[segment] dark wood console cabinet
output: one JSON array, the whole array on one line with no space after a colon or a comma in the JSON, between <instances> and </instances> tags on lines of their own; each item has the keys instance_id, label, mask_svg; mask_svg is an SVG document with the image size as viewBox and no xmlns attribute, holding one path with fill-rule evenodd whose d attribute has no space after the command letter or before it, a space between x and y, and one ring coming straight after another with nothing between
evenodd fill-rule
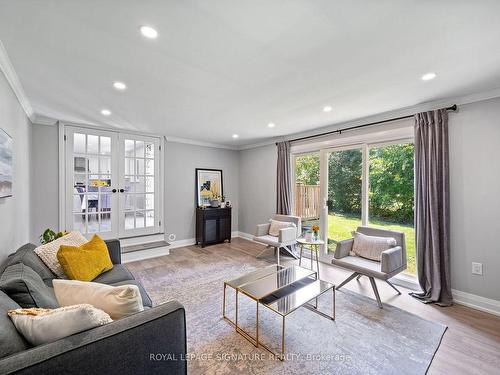
<instances>
[{"instance_id":1,"label":"dark wood console cabinet","mask_svg":"<svg viewBox=\"0 0 500 375\"><path fill-rule=\"evenodd\" d=\"M196 209L196 245L201 244L202 247L213 244L222 243L227 240L227 241L231 242L231 207L225 208L207 208L203 209L199 208Z\"/></svg>"}]
</instances>

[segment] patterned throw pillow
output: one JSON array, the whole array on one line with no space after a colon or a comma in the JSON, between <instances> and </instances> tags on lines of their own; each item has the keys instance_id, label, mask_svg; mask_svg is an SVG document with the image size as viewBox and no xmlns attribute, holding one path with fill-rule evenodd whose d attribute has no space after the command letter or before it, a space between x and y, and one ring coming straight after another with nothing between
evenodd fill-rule
<instances>
[{"instance_id":1,"label":"patterned throw pillow","mask_svg":"<svg viewBox=\"0 0 500 375\"><path fill-rule=\"evenodd\" d=\"M79 246L87 242L87 240L81 233L77 231L73 231L62 237L58 239L47 244L42 245L33 250L45 264L54 274L60 278L67 278L65 273L57 258L57 254L61 245Z\"/></svg>"},{"instance_id":2,"label":"patterned throw pillow","mask_svg":"<svg viewBox=\"0 0 500 375\"><path fill-rule=\"evenodd\" d=\"M56 341L62 338L96 327L112 322L112 320L108 314L88 304L81 304L53 309L47 309L37 308L9 310L8 314L19 333L21 333L27 341L33 345L39 345Z\"/></svg>"},{"instance_id":3,"label":"patterned throw pillow","mask_svg":"<svg viewBox=\"0 0 500 375\"><path fill-rule=\"evenodd\" d=\"M294 225L293 224L293 223L288 222L284 222L271 219L270 224L269 231L269 235L277 237L279 236L279 231L282 229L287 228Z\"/></svg>"},{"instance_id":4,"label":"patterned throw pillow","mask_svg":"<svg viewBox=\"0 0 500 375\"><path fill-rule=\"evenodd\" d=\"M358 232L354 232L354 240L352 250L357 256L376 261L381 261L381 255L383 251L390 249L396 246L397 243L395 239L391 237L385 237L369 236Z\"/></svg>"}]
</instances>

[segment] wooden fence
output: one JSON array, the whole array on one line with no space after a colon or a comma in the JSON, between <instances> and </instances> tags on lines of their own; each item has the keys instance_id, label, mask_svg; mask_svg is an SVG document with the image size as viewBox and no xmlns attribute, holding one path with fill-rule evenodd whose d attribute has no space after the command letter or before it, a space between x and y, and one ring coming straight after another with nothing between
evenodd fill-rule
<instances>
[{"instance_id":1,"label":"wooden fence","mask_svg":"<svg viewBox=\"0 0 500 375\"><path fill-rule=\"evenodd\" d=\"M320 215L320 185L311 185L295 184L295 215L299 216L303 219L307 220L312 219L319 219Z\"/></svg>"}]
</instances>

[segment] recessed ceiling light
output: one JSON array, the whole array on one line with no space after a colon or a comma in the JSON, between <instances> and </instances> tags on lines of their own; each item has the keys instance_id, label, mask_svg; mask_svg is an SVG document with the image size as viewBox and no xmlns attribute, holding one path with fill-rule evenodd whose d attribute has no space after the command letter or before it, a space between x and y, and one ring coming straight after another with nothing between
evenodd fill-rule
<instances>
[{"instance_id":1,"label":"recessed ceiling light","mask_svg":"<svg viewBox=\"0 0 500 375\"><path fill-rule=\"evenodd\" d=\"M271 123L273 122L267 124L269 125L266 125L270 128L274 128L275 127L275 123Z\"/></svg>"},{"instance_id":2,"label":"recessed ceiling light","mask_svg":"<svg viewBox=\"0 0 500 375\"><path fill-rule=\"evenodd\" d=\"M126 84L122 82L117 81L113 83L113 87L118 90L122 91L126 89L127 88Z\"/></svg>"},{"instance_id":3,"label":"recessed ceiling light","mask_svg":"<svg viewBox=\"0 0 500 375\"><path fill-rule=\"evenodd\" d=\"M153 39L157 38L158 34L158 32L153 28L149 26L141 26L140 29L141 32L144 37L148 38Z\"/></svg>"},{"instance_id":4,"label":"recessed ceiling light","mask_svg":"<svg viewBox=\"0 0 500 375\"><path fill-rule=\"evenodd\" d=\"M232 137L234 139L236 139L240 136L237 134L233 134Z\"/></svg>"},{"instance_id":5,"label":"recessed ceiling light","mask_svg":"<svg viewBox=\"0 0 500 375\"><path fill-rule=\"evenodd\" d=\"M105 116L109 116L111 115L111 111L107 109L102 109L101 112L101 114Z\"/></svg>"},{"instance_id":6,"label":"recessed ceiling light","mask_svg":"<svg viewBox=\"0 0 500 375\"><path fill-rule=\"evenodd\" d=\"M428 72L430 73L427 73L423 75L422 75L421 79L424 81L428 81L433 79L436 78L437 74L433 72Z\"/></svg>"},{"instance_id":7,"label":"recessed ceiling light","mask_svg":"<svg viewBox=\"0 0 500 375\"><path fill-rule=\"evenodd\" d=\"M323 111L326 112L331 112L333 108L331 107L333 106L325 106L324 108L323 106Z\"/></svg>"}]
</instances>

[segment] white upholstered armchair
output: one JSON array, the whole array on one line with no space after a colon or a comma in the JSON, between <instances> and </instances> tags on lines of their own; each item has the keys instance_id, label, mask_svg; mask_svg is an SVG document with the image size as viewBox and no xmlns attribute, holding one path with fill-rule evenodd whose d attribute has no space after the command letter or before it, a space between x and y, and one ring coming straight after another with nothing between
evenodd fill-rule
<instances>
[{"instance_id":1,"label":"white upholstered armchair","mask_svg":"<svg viewBox=\"0 0 500 375\"><path fill-rule=\"evenodd\" d=\"M262 251L257 257L259 257L270 247L274 248L277 259L277 264L280 264L280 251L283 250L292 256L297 259L297 257L292 248L296 243L296 239L301 235L301 218L296 216L286 215L279 215L277 214L272 217L273 220L285 223L289 223L289 225L279 229L279 233L277 236L269 234L271 222L257 225L256 235L253 237L254 241L267 245L267 248Z\"/></svg>"},{"instance_id":2,"label":"white upholstered armchair","mask_svg":"<svg viewBox=\"0 0 500 375\"><path fill-rule=\"evenodd\" d=\"M355 278L359 279L360 277L365 276L369 278L372 287L379 307L383 308L375 281L375 278L384 281L394 289L398 294L402 293L388 280L407 268L406 247L404 233L400 232L361 226L357 228L356 232L369 236L393 238L396 241L394 246L382 252L380 257L380 261L376 261L357 256L352 253L354 239L341 240L337 245L332 263L333 264L354 272L349 277L336 287L337 290Z\"/></svg>"}]
</instances>

